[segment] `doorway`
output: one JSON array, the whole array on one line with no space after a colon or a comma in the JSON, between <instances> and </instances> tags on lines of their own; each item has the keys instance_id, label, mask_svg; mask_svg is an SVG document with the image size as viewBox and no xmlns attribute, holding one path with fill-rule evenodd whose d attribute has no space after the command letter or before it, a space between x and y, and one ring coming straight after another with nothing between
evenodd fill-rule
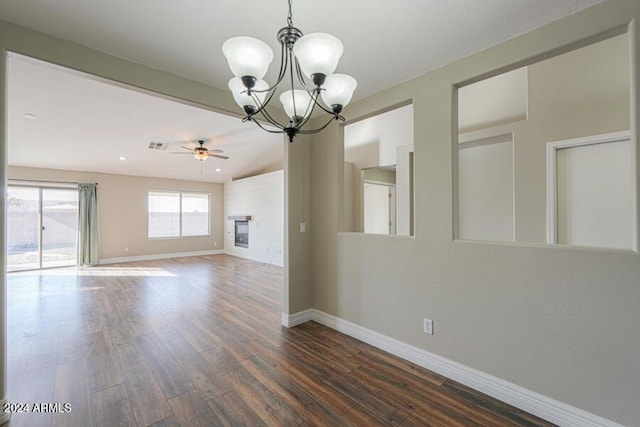
<instances>
[{"instance_id":1,"label":"doorway","mask_svg":"<svg viewBox=\"0 0 640 427\"><path fill-rule=\"evenodd\" d=\"M67 266L73 266L77 264L78 211L78 190L73 188L57 188L30 186L9 185L7 195L7 271L14 271Z\"/></svg>"},{"instance_id":2,"label":"doorway","mask_svg":"<svg viewBox=\"0 0 640 427\"><path fill-rule=\"evenodd\" d=\"M371 234L384 234L391 235L395 234L395 185L391 185L386 183L382 183L365 181L363 184L364 206L364 232Z\"/></svg>"}]
</instances>

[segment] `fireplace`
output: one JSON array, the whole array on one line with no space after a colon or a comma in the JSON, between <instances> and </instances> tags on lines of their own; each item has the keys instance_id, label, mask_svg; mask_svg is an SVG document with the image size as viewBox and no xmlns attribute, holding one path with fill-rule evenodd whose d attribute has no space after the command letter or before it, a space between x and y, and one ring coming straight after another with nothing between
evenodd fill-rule
<instances>
[{"instance_id":1,"label":"fireplace","mask_svg":"<svg viewBox=\"0 0 640 427\"><path fill-rule=\"evenodd\" d=\"M239 247L248 248L249 242L249 224L248 220L235 220L235 246Z\"/></svg>"},{"instance_id":2,"label":"fireplace","mask_svg":"<svg viewBox=\"0 0 640 427\"><path fill-rule=\"evenodd\" d=\"M228 216L228 220L234 221L235 225L235 229L234 233L235 239L235 246L238 247L248 248L249 240L249 221L251 220L251 216L247 215L242 216Z\"/></svg>"}]
</instances>

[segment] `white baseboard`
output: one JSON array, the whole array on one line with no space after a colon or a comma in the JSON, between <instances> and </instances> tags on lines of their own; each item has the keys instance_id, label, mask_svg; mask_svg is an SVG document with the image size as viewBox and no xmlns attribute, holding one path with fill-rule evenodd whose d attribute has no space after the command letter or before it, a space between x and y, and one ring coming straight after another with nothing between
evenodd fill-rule
<instances>
[{"instance_id":1,"label":"white baseboard","mask_svg":"<svg viewBox=\"0 0 640 427\"><path fill-rule=\"evenodd\" d=\"M287 328L296 326L307 322L312 320L313 310L309 309L290 315L282 313L282 317L281 324Z\"/></svg>"},{"instance_id":2,"label":"white baseboard","mask_svg":"<svg viewBox=\"0 0 640 427\"><path fill-rule=\"evenodd\" d=\"M622 427L621 425L598 416L527 389L483 372L402 342L356 324L315 309L310 309L290 315L282 314L282 326L292 327L311 320L343 333L451 379L560 426L574 427Z\"/></svg>"},{"instance_id":3,"label":"white baseboard","mask_svg":"<svg viewBox=\"0 0 640 427\"><path fill-rule=\"evenodd\" d=\"M222 254L225 252L221 250L205 250L203 251L181 252L145 255L124 257L100 259L99 265L108 264L123 263L130 262L143 261L165 259L187 257L196 256L211 255Z\"/></svg>"},{"instance_id":4,"label":"white baseboard","mask_svg":"<svg viewBox=\"0 0 640 427\"><path fill-rule=\"evenodd\" d=\"M285 265L282 263L276 262L272 262L275 260L267 260L245 255L241 253L231 252L227 251L223 251L224 254L232 256L249 260L261 263L282 267ZM281 260L277 260L275 261L279 261Z\"/></svg>"}]
</instances>

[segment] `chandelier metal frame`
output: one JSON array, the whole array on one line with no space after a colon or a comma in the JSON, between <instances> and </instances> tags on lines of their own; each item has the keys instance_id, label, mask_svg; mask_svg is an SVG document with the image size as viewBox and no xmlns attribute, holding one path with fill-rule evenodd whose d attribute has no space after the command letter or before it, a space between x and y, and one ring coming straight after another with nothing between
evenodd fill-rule
<instances>
[{"instance_id":1,"label":"chandelier metal frame","mask_svg":"<svg viewBox=\"0 0 640 427\"><path fill-rule=\"evenodd\" d=\"M340 114L346 104L333 104L327 107L320 103L319 98L322 92L326 90L323 86L328 76L322 73L316 73L306 78L294 50L294 45L303 36L303 32L292 24L292 0L288 0L288 8L287 25L278 31L277 38L281 45L280 68L276 82L265 89L257 88L258 77L248 75L238 76L245 88L240 94L249 96L255 105L242 105L236 100L243 109L246 115L241 121L246 122L252 122L265 131L272 133L286 133L291 143L297 134L313 134L321 131L328 127L334 120L345 121L345 117ZM267 109L279 86L284 81L288 81L291 89L291 95L295 113L285 125L279 123ZM310 129L302 129L311 120L316 107L330 115L329 120L319 127ZM309 95L309 100L303 114L299 115L302 110L298 107L297 102L305 102L297 97L294 89L303 90ZM347 104L357 83L352 77L341 75L353 80L353 88L348 96ZM261 115L262 123L256 116ZM277 129L272 129L268 127L270 125Z\"/></svg>"}]
</instances>

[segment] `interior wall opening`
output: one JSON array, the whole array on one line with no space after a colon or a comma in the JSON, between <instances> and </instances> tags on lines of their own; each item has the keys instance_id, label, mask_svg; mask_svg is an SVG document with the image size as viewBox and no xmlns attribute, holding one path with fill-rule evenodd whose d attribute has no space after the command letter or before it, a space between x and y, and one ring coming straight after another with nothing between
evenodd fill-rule
<instances>
[{"instance_id":1,"label":"interior wall opening","mask_svg":"<svg viewBox=\"0 0 640 427\"><path fill-rule=\"evenodd\" d=\"M376 234L407 236L414 236L414 152L413 129L413 105L409 104L345 126L344 131L344 205L343 214L344 222L343 231Z\"/></svg>"},{"instance_id":2,"label":"interior wall opening","mask_svg":"<svg viewBox=\"0 0 640 427\"><path fill-rule=\"evenodd\" d=\"M603 139L603 135L622 133L629 135L631 115L630 89L631 85L629 36L626 32L532 64L457 88L457 107L458 133L455 164L456 176L454 238L464 240L543 243L611 248L634 249L637 241L633 206L637 199L635 182L637 166L633 155L636 142L627 138L626 145ZM598 146L574 143L587 139L599 141ZM604 237L613 234L626 236L614 240ZM622 202L614 204L606 202L611 198Z\"/></svg>"}]
</instances>

